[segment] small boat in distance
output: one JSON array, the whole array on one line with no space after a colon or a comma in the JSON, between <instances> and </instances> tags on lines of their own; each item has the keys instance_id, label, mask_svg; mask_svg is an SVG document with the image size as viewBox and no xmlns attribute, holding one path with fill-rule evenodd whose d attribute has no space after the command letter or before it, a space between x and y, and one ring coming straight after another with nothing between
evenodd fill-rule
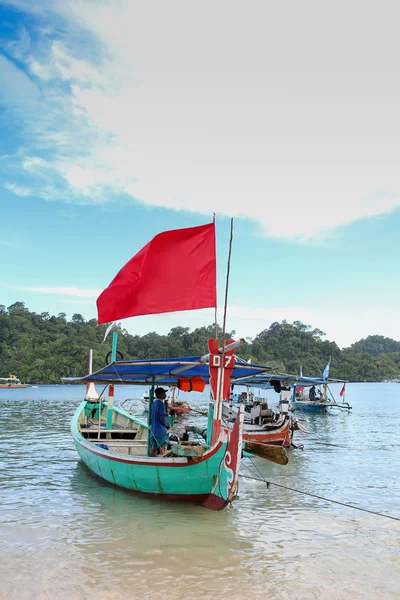
<instances>
[{"instance_id":1,"label":"small boat in distance","mask_svg":"<svg viewBox=\"0 0 400 600\"><path fill-rule=\"evenodd\" d=\"M351 405L345 401L345 393L347 381L340 379L330 379L322 377L308 377L301 374L297 375L280 373L263 373L263 374L248 378L235 382L235 385L244 385L266 390L271 389L280 394L280 402L281 412L287 412L282 410L283 405L289 404L289 411L306 410L316 412L327 412L328 409L335 408L348 410L352 409ZM339 395L342 400L338 401L335 399L329 386L331 383L341 383L342 387ZM301 423L297 422L297 427L302 429ZM226 404L225 412L230 405ZM246 410L245 412L245 424L246 422Z\"/></svg>"},{"instance_id":2,"label":"small boat in distance","mask_svg":"<svg viewBox=\"0 0 400 600\"><path fill-rule=\"evenodd\" d=\"M172 394L167 398L166 403L167 412L172 416L182 415L180 414L188 413L191 409L190 405L185 401L179 399L176 393L176 388L174 385L172 388ZM149 392L147 391L143 393L141 398L141 402L143 406L143 411L147 414L149 407Z\"/></svg>"},{"instance_id":3,"label":"small boat in distance","mask_svg":"<svg viewBox=\"0 0 400 600\"><path fill-rule=\"evenodd\" d=\"M6 378L0 378L0 388L3 389L14 389L27 388L29 384L22 384L20 380L18 379L16 375L12 374L8 374L10 375Z\"/></svg>"},{"instance_id":4,"label":"small boat in distance","mask_svg":"<svg viewBox=\"0 0 400 600\"><path fill-rule=\"evenodd\" d=\"M310 412L327 412L328 409L335 408L349 410L352 408L344 399L340 402L335 399L328 385L330 380L321 381L316 379L312 382L295 388L293 396L292 409L295 410L302 410ZM346 384L344 380L340 396L344 396ZM305 391L307 387L309 391ZM328 391L330 395L329 398Z\"/></svg>"}]
</instances>

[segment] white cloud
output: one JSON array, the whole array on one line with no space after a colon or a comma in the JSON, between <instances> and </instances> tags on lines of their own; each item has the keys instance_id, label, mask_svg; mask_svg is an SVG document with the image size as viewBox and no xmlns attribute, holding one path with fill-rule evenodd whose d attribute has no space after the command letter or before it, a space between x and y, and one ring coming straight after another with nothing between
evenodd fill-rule
<instances>
[{"instance_id":1,"label":"white cloud","mask_svg":"<svg viewBox=\"0 0 400 600\"><path fill-rule=\"evenodd\" d=\"M35 172L42 169L46 169L51 168L51 163L39 157L32 156L28 156L23 159L22 164L23 168L27 171Z\"/></svg>"},{"instance_id":2,"label":"white cloud","mask_svg":"<svg viewBox=\"0 0 400 600\"><path fill-rule=\"evenodd\" d=\"M5 182L4 187L14 194L18 196L25 197L29 196L32 193L30 189L26 187L15 184L10 183L6 183Z\"/></svg>"},{"instance_id":3,"label":"white cloud","mask_svg":"<svg viewBox=\"0 0 400 600\"><path fill-rule=\"evenodd\" d=\"M74 296L82 298L91 298L96 299L101 292L101 290L95 289L88 289L80 288L72 286L28 286L8 285L2 284L1 287L5 287L11 289L44 294L53 294L61 296Z\"/></svg>"},{"instance_id":4,"label":"white cloud","mask_svg":"<svg viewBox=\"0 0 400 600\"><path fill-rule=\"evenodd\" d=\"M25 58L32 75L41 81L47 111L45 128L40 120L34 134L54 150L50 165L55 175L70 189L62 196L76 202L111 202L116 195L125 194L144 203L207 214L214 212L258 221L262 232L279 237L306 239L326 235L335 228L360 219L387 213L400 206L400 177L398 158L400 80L395 76L400 43L396 28L397 17L382 19L379 5L366 8L364 3L338 3L325 14L319 4L288 6L259 0L245 6L228 2L194 4L181 0L154 4L132 0L92 2L39 2L43 12L54 10L71 22L84 24L102 45L102 61L88 61L86 46L68 47L68 40L48 42ZM43 193L48 199L54 196L50 183Z\"/></svg>"}]
</instances>

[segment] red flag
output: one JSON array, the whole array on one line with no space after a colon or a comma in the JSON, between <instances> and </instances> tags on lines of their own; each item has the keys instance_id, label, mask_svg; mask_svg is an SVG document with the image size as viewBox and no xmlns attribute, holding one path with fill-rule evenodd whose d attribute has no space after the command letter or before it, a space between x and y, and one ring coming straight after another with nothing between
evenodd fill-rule
<instances>
[{"instance_id":1,"label":"red flag","mask_svg":"<svg viewBox=\"0 0 400 600\"><path fill-rule=\"evenodd\" d=\"M196 309L212 307L216 307L216 269L215 224L211 223L202 226L166 231L157 235L130 260L119 272L110 284L97 299L98 319L99 324L135 316Z\"/></svg>"},{"instance_id":2,"label":"red flag","mask_svg":"<svg viewBox=\"0 0 400 600\"><path fill-rule=\"evenodd\" d=\"M346 383L344 383L339 395L342 397L344 395L345 391Z\"/></svg>"}]
</instances>

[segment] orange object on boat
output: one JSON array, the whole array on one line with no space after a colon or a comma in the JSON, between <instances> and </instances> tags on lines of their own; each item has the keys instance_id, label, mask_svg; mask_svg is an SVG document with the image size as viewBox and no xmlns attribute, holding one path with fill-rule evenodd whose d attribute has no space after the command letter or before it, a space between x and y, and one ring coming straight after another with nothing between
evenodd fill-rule
<instances>
[{"instance_id":1,"label":"orange object on boat","mask_svg":"<svg viewBox=\"0 0 400 600\"><path fill-rule=\"evenodd\" d=\"M203 392L205 388L206 384L201 377L196 376L190 379L184 377L180 377L178 383L178 388L182 391L188 392L190 391Z\"/></svg>"},{"instance_id":2,"label":"orange object on boat","mask_svg":"<svg viewBox=\"0 0 400 600\"><path fill-rule=\"evenodd\" d=\"M170 408L171 415L172 414L180 414L189 412L191 409L192 408L188 405L183 406L177 405L172 405Z\"/></svg>"}]
</instances>

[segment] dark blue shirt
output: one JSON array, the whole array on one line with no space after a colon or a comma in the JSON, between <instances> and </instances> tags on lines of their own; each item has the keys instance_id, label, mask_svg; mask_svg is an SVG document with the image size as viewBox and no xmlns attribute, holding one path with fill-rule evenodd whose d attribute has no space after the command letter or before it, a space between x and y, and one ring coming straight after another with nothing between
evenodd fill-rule
<instances>
[{"instance_id":1,"label":"dark blue shirt","mask_svg":"<svg viewBox=\"0 0 400 600\"><path fill-rule=\"evenodd\" d=\"M163 401L159 399L155 399L152 405L151 412L151 432L154 437L159 437L166 436L167 432L166 408Z\"/></svg>"}]
</instances>

